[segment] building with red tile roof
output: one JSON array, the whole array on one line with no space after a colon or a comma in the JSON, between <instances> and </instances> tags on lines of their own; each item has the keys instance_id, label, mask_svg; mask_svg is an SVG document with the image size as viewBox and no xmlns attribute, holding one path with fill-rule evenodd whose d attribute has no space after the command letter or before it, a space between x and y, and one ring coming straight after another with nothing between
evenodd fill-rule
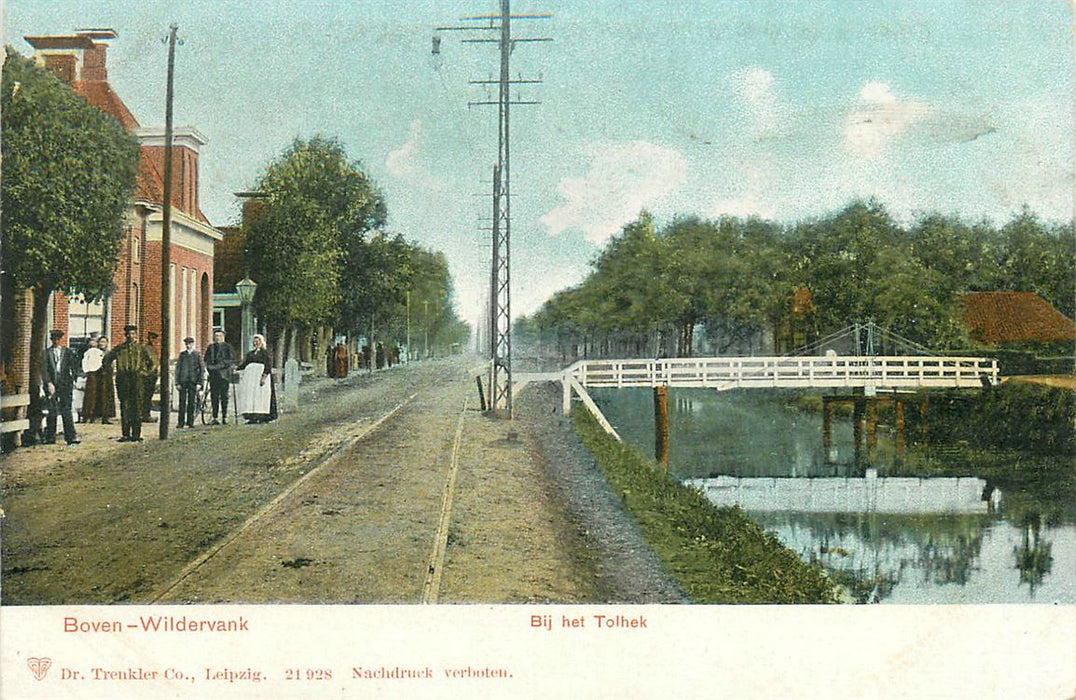
<instances>
[{"instance_id":1,"label":"building with red tile roof","mask_svg":"<svg viewBox=\"0 0 1076 700\"><path fill-rule=\"evenodd\" d=\"M975 340L993 346L1031 344L1070 343L1076 342L1076 322L1064 315L1043 298L1034 292L996 291L967 293L961 296L965 326Z\"/></svg>"},{"instance_id":2,"label":"building with red tile roof","mask_svg":"<svg viewBox=\"0 0 1076 700\"><path fill-rule=\"evenodd\" d=\"M35 50L34 59L66 82L89 103L116 119L125 130L139 137L140 144L137 182L124 230L124 239L114 274L115 293L102 304L88 304L56 294L53 303L53 325L67 331L71 338L83 337L94 331L109 334L114 343L122 342L124 325L137 324L142 335L161 332L161 249L163 214L163 181L165 146L163 129L143 128L108 82L107 63L108 42L118 36L110 29L83 29L68 35L24 37ZM173 129L172 162L172 221L169 286L172 350L171 357L178 356L184 336L194 336L201 348L210 342L215 244L223 235L210 224L198 205L198 157L206 138L190 126Z\"/></svg>"}]
</instances>

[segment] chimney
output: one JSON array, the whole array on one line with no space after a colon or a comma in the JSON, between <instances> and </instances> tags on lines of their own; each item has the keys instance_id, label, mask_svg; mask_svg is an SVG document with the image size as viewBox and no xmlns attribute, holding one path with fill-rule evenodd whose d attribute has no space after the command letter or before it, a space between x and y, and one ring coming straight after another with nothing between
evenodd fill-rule
<instances>
[{"instance_id":1,"label":"chimney","mask_svg":"<svg viewBox=\"0 0 1076 700\"><path fill-rule=\"evenodd\" d=\"M115 30L104 28L90 28L75 30L76 35L90 39L92 43L92 48L85 51L83 61L81 81L107 81L107 55L108 41L117 37Z\"/></svg>"},{"instance_id":2,"label":"chimney","mask_svg":"<svg viewBox=\"0 0 1076 700\"><path fill-rule=\"evenodd\" d=\"M107 41L116 38L116 32L110 29L96 28L76 30L74 34L61 36L25 36L25 40L35 49L35 57L39 64L52 71L61 79L72 85L81 82L102 82L107 80Z\"/></svg>"}]
</instances>

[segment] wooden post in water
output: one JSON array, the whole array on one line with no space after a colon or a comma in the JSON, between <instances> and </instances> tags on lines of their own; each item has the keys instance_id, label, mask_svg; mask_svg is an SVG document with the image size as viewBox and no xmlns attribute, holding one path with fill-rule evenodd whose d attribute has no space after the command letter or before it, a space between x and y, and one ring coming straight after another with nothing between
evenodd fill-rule
<instances>
[{"instance_id":1,"label":"wooden post in water","mask_svg":"<svg viewBox=\"0 0 1076 700\"><path fill-rule=\"evenodd\" d=\"M658 462L667 472L669 464L669 436L668 413L668 386L655 386L654 392L655 440L655 457Z\"/></svg>"},{"instance_id":2,"label":"wooden post in water","mask_svg":"<svg viewBox=\"0 0 1076 700\"><path fill-rule=\"evenodd\" d=\"M896 401L895 406L896 449L896 454L898 461L903 459L905 444L905 432L904 403L901 401Z\"/></svg>"},{"instance_id":3,"label":"wooden post in water","mask_svg":"<svg viewBox=\"0 0 1076 700\"><path fill-rule=\"evenodd\" d=\"M824 452L824 461L827 463L833 461L832 452L832 428L833 406L828 396L823 396L823 431L822 435Z\"/></svg>"},{"instance_id":4,"label":"wooden post in water","mask_svg":"<svg viewBox=\"0 0 1076 700\"><path fill-rule=\"evenodd\" d=\"M866 412L867 442L867 447L869 459L873 462L875 456L877 445L877 401L874 399L867 399Z\"/></svg>"},{"instance_id":5,"label":"wooden post in water","mask_svg":"<svg viewBox=\"0 0 1076 700\"><path fill-rule=\"evenodd\" d=\"M863 452L864 442L864 430L866 403L866 397L856 395L853 401L853 420L854 442L854 462L856 466L862 465L865 461Z\"/></svg>"},{"instance_id":6,"label":"wooden post in water","mask_svg":"<svg viewBox=\"0 0 1076 700\"><path fill-rule=\"evenodd\" d=\"M921 442L923 446L927 445L929 440L928 417L929 406L928 399L924 397L920 402L919 406L920 420L920 428Z\"/></svg>"}]
</instances>

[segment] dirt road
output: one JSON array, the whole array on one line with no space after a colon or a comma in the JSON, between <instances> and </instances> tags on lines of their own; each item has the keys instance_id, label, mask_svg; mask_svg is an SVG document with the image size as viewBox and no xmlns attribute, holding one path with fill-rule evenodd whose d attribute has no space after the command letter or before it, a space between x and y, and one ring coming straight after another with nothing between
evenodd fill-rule
<instances>
[{"instance_id":1,"label":"dirt road","mask_svg":"<svg viewBox=\"0 0 1076 700\"><path fill-rule=\"evenodd\" d=\"M507 441L507 423L486 418L474 410L474 363L460 360L418 364L338 381L321 380L304 389L300 408L269 425L194 428L163 442L152 439L137 445L114 443L113 426L85 426L82 446L25 448L3 458L3 603L8 604L151 602L494 602L579 602L680 600L680 596L643 544L563 422L551 410L557 403L535 393L523 400L515 426L520 441Z\"/></svg>"}]
</instances>

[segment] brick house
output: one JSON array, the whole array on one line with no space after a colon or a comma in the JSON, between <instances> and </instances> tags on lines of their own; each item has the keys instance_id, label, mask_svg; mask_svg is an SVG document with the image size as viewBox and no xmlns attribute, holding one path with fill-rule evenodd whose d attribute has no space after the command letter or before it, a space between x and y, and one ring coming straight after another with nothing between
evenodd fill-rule
<instances>
[{"instance_id":1,"label":"brick house","mask_svg":"<svg viewBox=\"0 0 1076 700\"><path fill-rule=\"evenodd\" d=\"M107 333L114 344L122 342L124 325L137 324L143 337L150 332L161 332L164 135L162 129L143 129L107 81L107 42L117 37L110 29L91 29L60 36L28 36L24 38L35 50L32 58L61 78L89 103L116 119L124 129L138 137L140 145L136 190L124 223L121 247L113 275L114 295L94 304L57 292L50 299L50 327L64 330L74 345L92 332ZM172 348L170 356L177 357L185 336L192 335L203 349L211 340L214 246L222 237L201 212L198 202L198 158L206 139L194 128L180 127L173 130L172 180L173 184L169 287ZM4 324L11 328L3 340L12 350L4 359L5 391L28 391L30 302L22 292L4 306Z\"/></svg>"}]
</instances>

